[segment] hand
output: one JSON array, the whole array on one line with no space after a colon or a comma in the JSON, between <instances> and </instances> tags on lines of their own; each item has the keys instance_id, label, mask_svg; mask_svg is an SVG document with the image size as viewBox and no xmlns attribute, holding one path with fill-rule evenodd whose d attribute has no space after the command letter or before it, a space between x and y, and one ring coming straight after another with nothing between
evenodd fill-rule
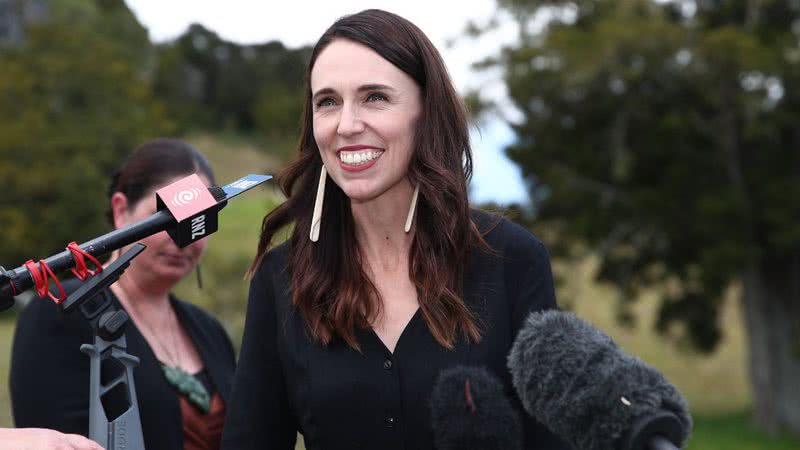
<instances>
[{"instance_id":1,"label":"hand","mask_svg":"<svg viewBox=\"0 0 800 450\"><path fill-rule=\"evenodd\" d=\"M94 442L82 436L74 434L65 434L50 429L30 428L10 429L4 428L0 428L0 450L104 450L101 446Z\"/></svg>"}]
</instances>

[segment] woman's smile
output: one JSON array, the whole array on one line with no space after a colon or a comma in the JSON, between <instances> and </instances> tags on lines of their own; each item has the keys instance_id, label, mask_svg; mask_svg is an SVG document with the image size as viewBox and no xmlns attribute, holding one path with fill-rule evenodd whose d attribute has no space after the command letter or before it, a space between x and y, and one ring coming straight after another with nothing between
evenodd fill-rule
<instances>
[{"instance_id":1,"label":"woman's smile","mask_svg":"<svg viewBox=\"0 0 800 450\"><path fill-rule=\"evenodd\" d=\"M361 172L373 166L380 158L383 154L384 150L376 147L361 145L354 145L341 148L336 152L342 169L349 172Z\"/></svg>"}]
</instances>

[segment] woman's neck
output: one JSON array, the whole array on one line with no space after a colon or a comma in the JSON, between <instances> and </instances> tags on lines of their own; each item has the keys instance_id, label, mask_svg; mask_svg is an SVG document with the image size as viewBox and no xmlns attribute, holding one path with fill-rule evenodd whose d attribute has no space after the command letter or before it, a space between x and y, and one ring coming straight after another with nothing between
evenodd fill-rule
<instances>
[{"instance_id":1,"label":"woman's neck","mask_svg":"<svg viewBox=\"0 0 800 450\"><path fill-rule=\"evenodd\" d=\"M149 284L138 281L135 277L125 276L129 274L123 274L117 282L111 288L115 295L123 301L123 303L135 302L137 310L145 314L149 311L158 313L169 306L169 290L147 288Z\"/></svg>"},{"instance_id":2,"label":"woman's neck","mask_svg":"<svg viewBox=\"0 0 800 450\"><path fill-rule=\"evenodd\" d=\"M128 269L122 274L117 282L110 286L115 295L123 301L134 301L139 305L139 309L145 310L161 310L169 304L169 294L172 284L148 277L147 271L141 271L139 267L134 260ZM107 265L115 260L117 256L113 256L106 264Z\"/></svg>"},{"instance_id":3,"label":"woman's neck","mask_svg":"<svg viewBox=\"0 0 800 450\"><path fill-rule=\"evenodd\" d=\"M175 284L156 278L149 270L142 268L135 260L131 262L130 266L111 287L115 294L118 294L119 290L123 291L123 295L136 301L142 304L165 304L169 302L169 292ZM116 251L104 266L107 266L117 259Z\"/></svg>"},{"instance_id":4,"label":"woman's neck","mask_svg":"<svg viewBox=\"0 0 800 450\"><path fill-rule=\"evenodd\" d=\"M411 243L414 235L414 227L407 233L404 229L410 206L413 190L409 182L405 182L386 192L378 198L363 203L351 202L351 208L354 220L356 237L362 253L373 270L392 271L397 269L406 270Z\"/></svg>"}]
</instances>

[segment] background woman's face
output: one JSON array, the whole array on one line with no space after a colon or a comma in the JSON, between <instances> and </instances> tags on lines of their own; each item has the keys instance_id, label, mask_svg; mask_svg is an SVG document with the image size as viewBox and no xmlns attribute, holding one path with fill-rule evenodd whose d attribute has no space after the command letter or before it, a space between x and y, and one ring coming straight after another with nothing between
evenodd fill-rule
<instances>
[{"instance_id":1,"label":"background woman's face","mask_svg":"<svg viewBox=\"0 0 800 450\"><path fill-rule=\"evenodd\" d=\"M400 184L408 182L406 177L412 153L417 121L421 114L421 90L413 79L369 48L348 40L338 39L330 43L319 55L311 72L311 83L314 137L319 148L322 160L330 176L351 200L359 202L375 199Z\"/></svg>"},{"instance_id":2,"label":"background woman's face","mask_svg":"<svg viewBox=\"0 0 800 450\"><path fill-rule=\"evenodd\" d=\"M130 271L137 272L141 276L167 284L176 283L191 272L196 266L204 252L207 245L207 239L203 238L183 248L179 248L172 240L167 233L163 231L139 240L148 247L133 260ZM162 187L166 186L184 177L183 175L171 179L161 185L154 188L140 200L132 205L125 204L126 208L115 213L115 227L119 228L146 218L156 212L156 197L155 192ZM210 185L208 178L201 173L200 177L206 185Z\"/></svg>"}]
</instances>

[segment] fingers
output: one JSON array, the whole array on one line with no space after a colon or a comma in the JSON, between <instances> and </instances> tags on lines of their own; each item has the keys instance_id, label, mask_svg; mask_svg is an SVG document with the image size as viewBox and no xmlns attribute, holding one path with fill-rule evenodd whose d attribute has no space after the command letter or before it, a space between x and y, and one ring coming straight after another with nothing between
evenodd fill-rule
<instances>
[{"instance_id":1,"label":"fingers","mask_svg":"<svg viewBox=\"0 0 800 450\"><path fill-rule=\"evenodd\" d=\"M71 448L75 450L105 450L100 445L95 442L80 435L74 434L65 434L64 436L68 444L72 446Z\"/></svg>"},{"instance_id":2,"label":"fingers","mask_svg":"<svg viewBox=\"0 0 800 450\"><path fill-rule=\"evenodd\" d=\"M0 428L0 450L103 450L103 448L95 442L80 435L74 434L64 434L50 429L30 428L14 429Z\"/></svg>"}]
</instances>

